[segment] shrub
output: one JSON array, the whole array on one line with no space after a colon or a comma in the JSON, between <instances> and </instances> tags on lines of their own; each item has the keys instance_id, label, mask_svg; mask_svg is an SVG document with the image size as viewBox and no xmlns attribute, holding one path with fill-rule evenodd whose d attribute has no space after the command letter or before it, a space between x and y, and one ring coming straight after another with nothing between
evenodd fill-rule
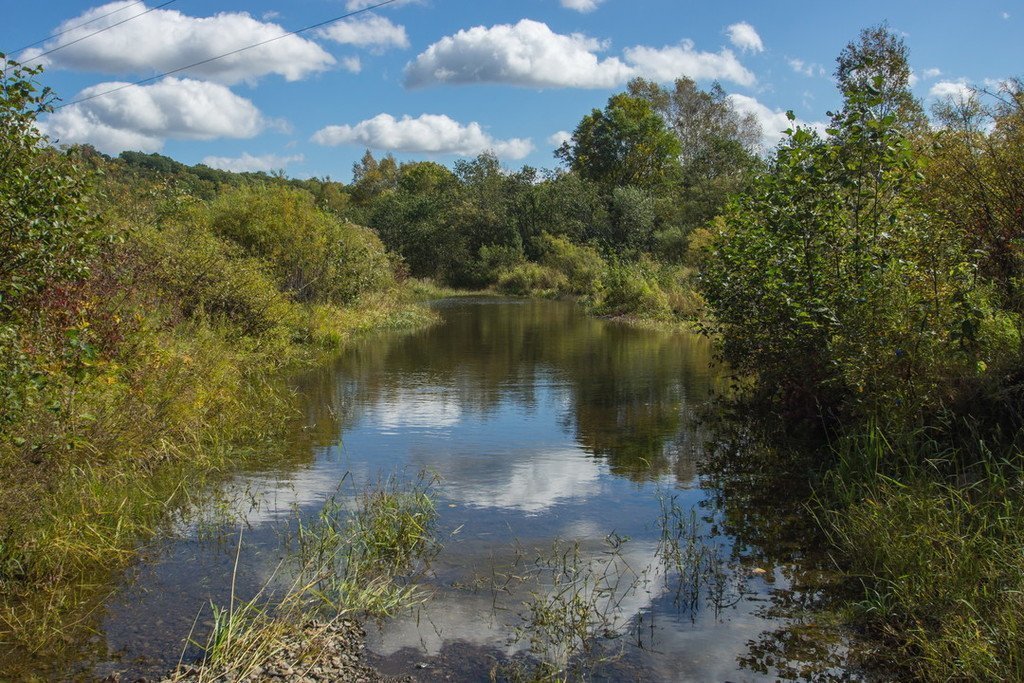
<instances>
[{"instance_id":1,"label":"shrub","mask_svg":"<svg viewBox=\"0 0 1024 683\"><path fill-rule=\"evenodd\" d=\"M214 232L241 246L247 254L270 264L280 286L302 302L350 302L364 292L390 286L394 281L390 260L380 240L369 230L342 221L317 207L312 196L306 191L279 186L246 186L222 194L211 204L208 221Z\"/></svg>"},{"instance_id":2,"label":"shrub","mask_svg":"<svg viewBox=\"0 0 1024 683\"><path fill-rule=\"evenodd\" d=\"M566 279L565 291L571 294L585 296L597 296L601 287L601 283L608 266L595 249L587 246L575 244L564 238L543 234L539 240L543 251L542 264L563 274Z\"/></svg>"},{"instance_id":3,"label":"shrub","mask_svg":"<svg viewBox=\"0 0 1024 683\"><path fill-rule=\"evenodd\" d=\"M502 273L498 280L498 288L504 292L517 295L527 295L532 294L555 295L565 287L566 280L562 274L550 268L538 264L527 262L516 266Z\"/></svg>"},{"instance_id":4,"label":"shrub","mask_svg":"<svg viewBox=\"0 0 1024 683\"><path fill-rule=\"evenodd\" d=\"M671 313L668 298L659 283L651 261L644 260L637 262L612 264L604 280L603 289L604 294L596 309L601 313L611 315L629 315L657 319L667 319Z\"/></svg>"}]
</instances>

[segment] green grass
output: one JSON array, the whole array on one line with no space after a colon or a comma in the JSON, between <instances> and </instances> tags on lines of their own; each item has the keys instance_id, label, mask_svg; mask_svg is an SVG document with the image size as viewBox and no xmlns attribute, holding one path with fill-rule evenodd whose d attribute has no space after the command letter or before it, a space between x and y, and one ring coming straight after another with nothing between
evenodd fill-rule
<instances>
[{"instance_id":1,"label":"green grass","mask_svg":"<svg viewBox=\"0 0 1024 683\"><path fill-rule=\"evenodd\" d=\"M905 676L927 681L1024 679L1024 500L1019 453L1011 452L999 459L983 444L944 447L920 433L891 442L875 428L839 443L840 465L822 490L820 519L829 537L838 562L853 584L852 597L844 604L848 617L876 646L872 659L884 670L902 671Z\"/></svg>"},{"instance_id":2,"label":"green grass","mask_svg":"<svg viewBox=\"0 0 1024 683\"><path fill-rule=\"evenodd\" d=\"M205 656L198 666L179 667L179 675L194 680L222 680L226 675L241 679L260 669L297 640L307 645L292 666L315 666L318 657L317 636L346 615L382 617L392 615L427 598L415 580L427 560L440 549L434 528L437 515L429 492L434 481L422 475L409 483L392 477L377 483L357 496L353 510L332 497L311 521L298 520L290 555L256 595L244 601L236 596L234 577L227 606L210 603L214 624L202 647ZM279 572L289 574L293 577L284 591L271 588ZM242 540L240 533L235 568L237 572Z\"/></svg>"}]
</instances>

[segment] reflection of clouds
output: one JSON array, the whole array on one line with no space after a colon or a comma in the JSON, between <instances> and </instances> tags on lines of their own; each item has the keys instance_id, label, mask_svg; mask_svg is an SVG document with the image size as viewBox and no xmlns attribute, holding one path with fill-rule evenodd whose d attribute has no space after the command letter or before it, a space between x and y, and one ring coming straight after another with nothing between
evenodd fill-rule
<instances>
[{"instance_id":1,"label":"reflection of clouds","mask_svg":"<svg viewBox=\"0 0 1024 683\"><path fill-rule=\"evenodd\" d=\"M400 388L382 397L374 404L366 407L364 415L373 424L386 432L406 428L444 428L453 426L458 423L462 415L462 408L457 398L440 393L438 387L424 387L408 389Z\"/></svg>"},{"instance_id":2,"label":"reflection of clouds","mask_svg":"<svg viewBox=\"0 0 1024 683\"><path fill-rule=\"evenodd\" d=\"M595 495L600 489L601 465L577 450L563 448L556 450L521 450L482 457L448 457L428 464L440 473L444 492L449 497L475 507L518 510L529 513L539 513L561 502Z\"/></svg>"},{"instance_id":3,"label":"reflection of clouds","mask_svg":"<svg viewBox=\"0 0 1024 683\"><path fill-rule=\"evenodd\" d=\"M771 624L755 614L756 602L744 601L719 622L709 610L700 610L694 619L675 613L671 605L672 597L654 541L629 541L614 555L609 554L607 546L589 540L580 550L580 566L590 568L592 584L595 577L601 589L590 594L596 611L603 615L611 629L624 634L639 615L657 611L657 628L644 631L645 649L629 650L628 657L639 659L653 681L758 680L766 679L752 672L737 672L737 657L747 652L747 643ZM445 647L460 643L492 649L508 654L528 648L528 643L511 643L509 636L523 623L524 605L536 596L550 600L552 592L549 573L539 575L538 580L510 584L509 591L494 593L486 587L476 591L441 588L435 598L413 613L390 619L379 632L371 632L368 645L376 654L387 657L409 648L431 657L439 655ZM531 550L512 571L516 560L510 547L477 547L473 557L459 558L462 565L479 567L478 576L487 582L507 571L521 575L527 568L535 569ZM552 557L557 555L551 546L540 549L537 556ZM586 523L579 526L581 531L590 532ZM490 566L497 568L494 578L490 573Z\"/></svg>"}]
</instances>

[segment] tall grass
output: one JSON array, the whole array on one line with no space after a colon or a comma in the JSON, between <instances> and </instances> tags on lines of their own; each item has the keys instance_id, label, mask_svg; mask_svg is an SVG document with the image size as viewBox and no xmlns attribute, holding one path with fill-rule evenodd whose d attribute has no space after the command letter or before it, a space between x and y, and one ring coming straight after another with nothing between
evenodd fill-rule
<instances>
[{"instance_id":1,"label":"tall grass","mask_svg":"<svg viewBox=\"0 0 1024 683\"><path fill-rule=\"evenodd\" d=\"M820 518L841 566L855 584L854 596L846 605L853 622L884 644L874 657L882 666L921 680L1023 680L1024 676L1024 492L1019 452L992 453L984 441L945 445L924 431L891 439L874 426L860 435L845 438L838 443L839 465L822 489Z\"/></svg>"},{"instance_id":2,"label":"tall grass","mask_svg":"<svg viewBox=\"0 0 1024 683\"><path fill-rule=\"evenodd\" d=\"M345 615L387 617L426 598L416 581L430 556L440 549L433 527L437 516L429 491L434 481L422 475L412 482L402 482L391 476L362 492L350 507L335 497L327 501L313 520L305 521L299 516L289 556L256 595L246 600L237 598L233 577L227 607L212 603L213 626L202 647L204 655L198 666L180 666L176 676L193 680L219 680L225 677L243 678L257 672L287 650L288 666L300 669L316 666L324 652L322 640ZM279 572L293 576L284 590L272 588ZM237 573L242 538L240 532L235 567Z\"/></svg>"}]
</instances>

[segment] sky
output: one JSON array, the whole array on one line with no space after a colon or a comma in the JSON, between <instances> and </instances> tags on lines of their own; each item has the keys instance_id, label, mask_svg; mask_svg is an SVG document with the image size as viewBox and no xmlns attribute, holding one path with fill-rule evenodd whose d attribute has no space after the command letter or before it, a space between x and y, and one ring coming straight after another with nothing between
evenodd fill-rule
<instances>
[{"instance_id":1,"label":"sky","mask_svg":"<svg viewBox=\"0 0 1024 683\"><path fill-rule=\"evenodd\" d=\"M914 93L928 105L972 85L994 87L1004 78L1024 75L1024 0L899 0L832 3L758 0L697 3L667 0L399 0L374 10L375 0L127 0L95 4L80 0L0 0L0 50L17 60L45 66L41 81L55 90L63 106L40 120L42 128L56 144L89 143L111 156L126 150L162 153L183 162L233 170L284 170L288 176L350 180L352 166L369 147L378 157L391 151L400 161L430 159L446 164L490 149L509 167L556 168L553 152L582 118L637 76L667 84L684 75L706 88L717 79L741 113L753 113L763 125L766 150L777 142L789 109L806 125L821 126L840 101L832 75L837 54L864 28L883 22L904 38L910 50ZM268 44L179 71L182 67L267 40ZM297 35L278 36L354 12L352 16ZM114 88L171 71L176 72L135 87Z\"/></svg>"}]
</instances>

